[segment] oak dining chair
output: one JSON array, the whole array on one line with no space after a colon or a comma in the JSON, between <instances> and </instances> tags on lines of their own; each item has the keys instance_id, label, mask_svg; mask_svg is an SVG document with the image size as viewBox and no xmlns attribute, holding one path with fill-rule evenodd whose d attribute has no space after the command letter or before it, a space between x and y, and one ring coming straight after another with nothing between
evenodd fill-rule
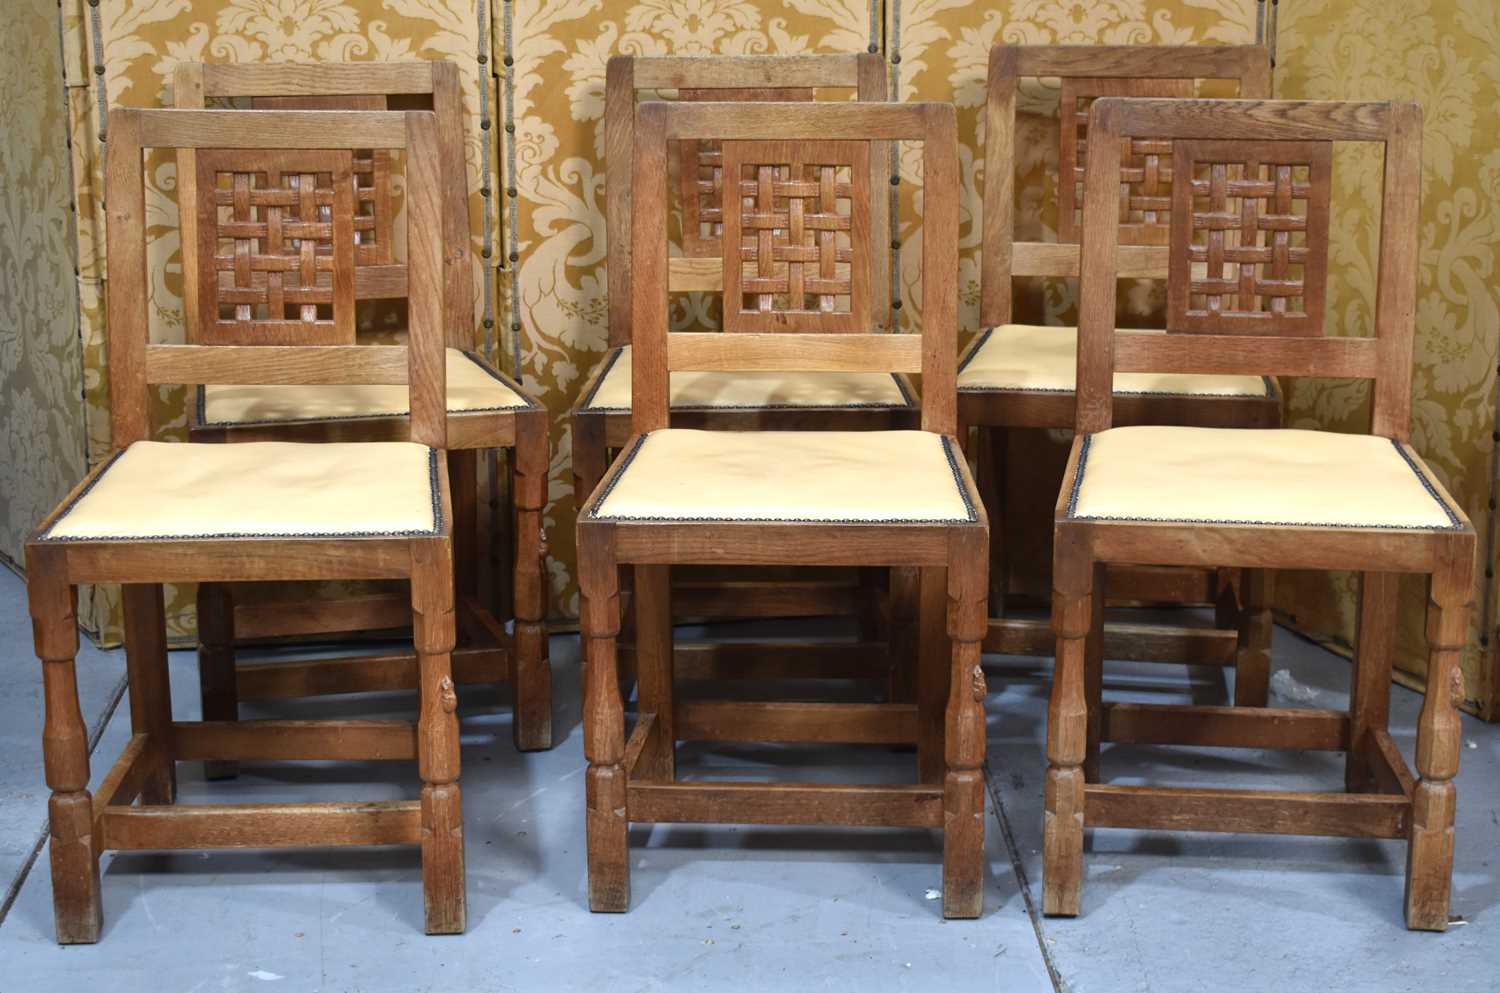
<instances>
[{"instance_id":1,"label":"oak dining chair","mask_svg":"<svg viewBox=\"0 0 1500 993\"><path fill-rule=\"evenodd\" d=\"M109 850L419 844L428 933L460 933L465 927L465 903L458 730L450 658L455 639L451 514L445 459L441 141L433 113L117 110L108 119L108 344L112 450L40 525L27 543L28 593L45 693L44 751L49 800L49 835L57 941L94 942L101 932L100 854ZM420 702L417 721L175 721L169 687L162 583L408 579ZM315 444L260 442L229 446L151 441L150 403L157 384L391 384L410 391L411 440ZM223 277L208 288L243 341L239 345L150 344L144 149L196 149L199 182L181 214L196 212L207 261ZM350 227L354 152L372 148L405 152L411 334L405 346L351 347L339 343L351 304L354 240ZM198 760L415 760L422 784L419 801L177 804L175 762ZM91 794L89 734L80 714L74 660L79 646L75 591L79 583L122 583L132 735L119 759Z\"/></svg>"},{"instance_id":2,"label":"oak dining chair","mask_svg":"<svg viewBox=\"0 0 1500 993\"><path fill-rule=\"evenodd\" d=\"M868 198L881 195L869 165L875 146L892 141L919 142L928 190L958 188L955 111L947 104L646 102L638 109L633 136L632 323L632 438L585 502L577 525L585 666L585 730L589 895L595 911L625 911L629 905L628 826L654 822L869 825L943 829L943 911L948 917L975 917L981 910L984 814L984 678L978 659L985 618L987 521L955 438L957 196L925 198L920 333L870 333L855 311L861 264L876 247L864 222ZM901 566L920 569L923 609L916 701L844 704L674 699L670 570L683 564ZM672 371L921 373L921 429L877 431L724 431L675 427L668 382ZM740 311L726 332L669 332L668 159L673 141L718 140L726 195L720 244L727 308ZM680 780L675 773L678 740L916 744L917 783L905 785ZM641 699L628 737L616 670L621 565L633 567L640 614L636 633Z\"/></svg>"},{"instance_id":3,"label":"oak dining chair","mask_svg":"<svg viewBox=\"0 0 1500 993\"><path fill-rule=\"evenodd\" d=\"M463 103L458 66L438 60L339 64L177 64L172 77L175 105L201 109L209 101L247 100L253 109L383 110L389 107L435 111L442 150L445 247L443 328L447 347L448 460L452 485L461 644L453 656L458 683L512 683L512 740L520 750L550 749L552 688L545 620L547 584L543 524L549 456L547 411L510 375L484 358L474 312L475 258L471 249ZM397 629L411 624L405 593L372 591L332 598L256 596L222 584L201 584L198 596L203 707L217 720L234 720L242 701L415 687L418 676L414 656L386 651L312 660L295 659L231 666L232 648L237 641ZM371 385L318 386L206 384L198 387L189 411L190 440L201 442L387 440L407 437L406 391ZM401 203L394 184L393 152L364 148L354 158L353 236L355 240L354 299L400 303L408 291L408 269L395 247ZM214 270L197 264L200 253L183 252L184 292L189 340L209 345L239 341L212 310ZM179 175L190 200L196 179L196 149L178 150ZM183 216L183 245L197 244L196 218ZM339 340L352 345L356 336L346 328ZM499 455L492 482L489 452ZM214 775L231 775L233 767L214 767Z\"/></svg>"},{"instance_id":4,"label":"oak dining chair","mask_svg":"<svg viewBox=\"0 0 1500 993\"><path fill-rule=\"evenodd\" d=\"M1080 912L1085 831L1105 827L1393 838L1407 841L1406 924L1413 929L1444 930L1448 924L1463 680L1459 662L1467 638L1476 536L1460 507L1411 445L1413 332L1418 259L1422 113L1415 104L1103 98L1091 107L1083 230L1076 436L1055 514L1054 607L1057 659L1048 717L1043 911L1067 916ZM1106 703L1100 699L1102 573L1106 564L1119 562L1182 566L1348 570L1362 574L1349 710ZM1118 424L1113 377L1164 372L1206 375L1278 375L1370 380L1373 400L1369 434ZM1331 750L1345 753L1345 792L1289 792L1108 783L1097 771L1100 738L1137 743L1182 742L1224 748ZM1174 177L1168 243L1168 306L1165 332L1116 329L1121 150L1138 141L1169 142ZM1328 334L1329 219L1335 142L1374 144L1384 156L1372 335L1342 337ZM1387 729L1397 573L1429 576L1427 693L1417 728L1415 779Z\"/></svg>"},{"instance_id":5,"label":"oak dining chair","mask_svg":"<svg viewBox=\"0 0 1500 993\"><path fill-rule=\"evenodd\" d=\"M848 95L861 102L886 100L886 67L878 54L851 55L671 57L613 56L607 65L605 121L608 276L608 349L585 383L570 417L576 504L581 507L631 433L632 328L631 315L631 231L640 209L631 192L631 151L638 101L674 90L678 101L810 101ZM731 618L854 615L859 631L856 642L793 640L730 642L710 638L676 646L684 678L779 676L789 673L888 678L887 638L901 639L915 600L914 579L905 571L890 578L897 594L886 601L880 571L810 570L744 573L731 580L720 570L683 569L674 579L674 596L683 617L724 620ZM677 423L689 428L846 430L889 429L917 424L917 394L906 376L880 373L784 370L744 371L682 370L671 377L671 406ZM720 248L724 192L721 152L716 141L677 141L668 164L676 167L681 255L670 259L669 282L673 294L722 295L725 282ZM891 326L889 196L869 199L870 255L857 261L863 276L852 305L869 332ZM871 190L885 190L890 172L888 143L880 143L869 158ZM743 319L730 307L721 314L725 330L738 330ZM890 611L904 616L888 624Z\"/></svg>"},{"instance_id":6,"label":"oak dining chair","mask_svg":"<svg viewBox=\"0 0 1500 993\"><path fill-rule=\"evenodd\" d=\"M1024 533L1025 509L1006 507L1025 488L1053 493L1058 478L1031 464L1019 484L1005 466L1016 454L1007 443L1018 430L1071 428L1074 419L1077 328L1015 323L1016 279L1040 278L1054 284L1078 277L1084 151L1088 148L1087 117L1090 102L1105 96L1192 97L1199 86L1233 87L1241 97L1269 96L1269 52L1262 46L1157 46L997 45L991 49L987 82L980 330L959 359L960 425L977 429L977 478L992 520L992 617L985 650L998 653L1050 655L1053 645L1047 621L1009 615L1006 602L1013 561L1005 524ZM1270 622L1266 575L1254 570L1220 577L1215 569L1165 569L1122 563L1108 569L1107 587L1118 602L1215 603L1219 614L1215 627L1112 620L1106 627L1105 652L1110 659L1234 665L1234 701L1244 705L1266 704ZM1257 375L1126 374L1116 378L1114 399L1119 423L1272 428L1280 424L1281 394L1274 378ZM1169 149L1139 141L1124 153L1119 226L1121 277L1163 280L1173 177ZM1031 157L1017 122L1017 100L1025 80L1058 79L1060 105L1055 183L1057 242L1017 240L1017 164ZM1047 558L1047 544L1040 539L1036 550Z\"/></svg>"}]
</instances>

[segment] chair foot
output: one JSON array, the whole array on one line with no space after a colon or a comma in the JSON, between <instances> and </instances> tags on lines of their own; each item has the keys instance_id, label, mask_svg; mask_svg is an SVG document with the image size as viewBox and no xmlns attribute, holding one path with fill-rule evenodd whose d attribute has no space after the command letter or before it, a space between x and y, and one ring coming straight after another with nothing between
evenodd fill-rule
<instances>
[{"instance_id":1,"label":"chair foot","mask_svg":"<svg viewBox=\"0 0 1500 993\"><path fill-rule=\"evenodd\" d=\"M1457 790L1452 782L1420 782L1413 798L1413 822L1408 848L1405 900L1406 927L1413 930L1444 931L1448 928L1454 851L1454 824Z\"/></svg>"},{"instance_id":2,"label":"chair foot","mask_svg":"<svg viewBox=\"0 0 1500 993\"><path fill-rule=\"evenodd\" d=\"M59 944L89 944L99 941L102 925L99 865L92 844L92 799L87 790L64 794L55 794L49 799L50 848L56 939Z\"/></svg>"},{"instance_id":3,"label":"chair foot","mask_svg":"<svg viewBox=\"0 0 1500 993\"><path fill-rule=\"evenodd\" d=\"M948 773L945 778L944 801L943 912L947 919L973 919L981 916L983 889L984 853L983 849L985 798L983 774L975 769Z\"/></svg>"},{"instance_id":4,"label":"chair foot","mask_svg":"<svg viewBox=\"0 0 1500 993\"><path fill-rule=\"evenodd\" d=\"M628 823L626 819L626 785L624 768L616 766L590 766L587 775L587 846L589 905L592 912L627 912L630 904L630 888L628 856Z\"/></svg>"},{"instance_id":5,"label":"chair foot","mask_svg":"<svg viewBox=\"0 0 1500 993\"><path fill-rule=\"evenodd\" d=\"M537 621L523 621L518 619L515 624L513 671L513 740L518 751L528 752L549 750L553 747L552 712L552 684L547 635L544 623Z\"/></svg>"},{"instance_id":6,"label":"chair foot","mask_svg":"<svg viewBox=\"0 0 1500 993\"><path fill-rule=\"evenodd\" d=\"M463 822L460 787L456 783L424 786L421 797L422 840L421 845L425 914L426 934L462 934L466 927L466 897Z\"/></svg>"},{"instance_id":7,"label":"chair foot","mask_svg":"<svg viewBox=\"0 0 1500 993\"><path fill-rule=\"evenodd\" d=\"M1050 916L1075 916L1080 913L1084 846L1084 777L1081 768L1049 769L1046 776L1045 799L1043 865L1043 914Z\"/></svg>"}]
</instances>

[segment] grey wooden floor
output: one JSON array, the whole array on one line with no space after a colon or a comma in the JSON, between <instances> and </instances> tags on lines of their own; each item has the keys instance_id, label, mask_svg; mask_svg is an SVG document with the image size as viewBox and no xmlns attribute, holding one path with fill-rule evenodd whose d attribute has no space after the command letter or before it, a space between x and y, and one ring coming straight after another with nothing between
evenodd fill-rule
<instances>
[{"instance_id":1,"label":"grey wooden floor","mask_svg":"<svg viewBox=\"0 0 1500 993\"><path fill-rule=\"evenodd\" d=\"M1094 832L1082 918L1041 920L1032 912L1040 869L1041 781L1049 660L990 658L990 875L982 921L944 923L939 915L939 840L928 832L700 826L637 828L632 835L634 905L629 915L595 916L586 911L575 637L553 639L561 744L549 753L520 756L510 747L507 711L491 690L469 687L462 696L471 929L461 938L424 938L417 857L410 849L110 855L104 865L105 934L96 946L61 948L52 943L40 749L39 683L20 580L0 570L0 981L0 991L262 991L751 990L1100 991L1494 990L1500 891L1492 861L1500 852L1500 731L1466 720L1454 912L1464 922L1444 935L1410 934L1401 925L1403 846L1381 841ZM1341 756L1132 747L1107 750L1105 772L1120 782L1338 788ZM414 796L415 772L399 766L305 764L253 767L232 783L205 784L190 763L179 767L187 802ZM877 779L909 776L912 756L885 748L683 748L686 768L788 778ZM86 717L97 730L96 780L117 753L128 730L121 653L85 650L79 665ZM1345 698L1347 664L1286 632L1276 632L1281 705L1339 706ZM1212 699L1224 690L1208 670L1111 664L1106 685L1114 696L1151 700ZM411 700L389 696L297 702L276 708L282 716L403 714ZM171 664L179 717L197 716L192 658L175 652ZM1409 755L1419 697L1395 688L1394 733Z\"/></svg>"}]
</instances>

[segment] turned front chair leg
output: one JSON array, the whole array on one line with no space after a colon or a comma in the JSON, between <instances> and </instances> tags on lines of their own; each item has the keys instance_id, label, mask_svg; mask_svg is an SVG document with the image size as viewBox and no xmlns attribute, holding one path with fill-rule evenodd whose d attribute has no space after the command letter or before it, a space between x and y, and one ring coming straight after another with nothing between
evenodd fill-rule
<instances>
[{"instance_id":1,"label":"turned front chair leg","mask_svg":"<svg viewBox=\"0 0 1500 993\"><path fill-rule=\"evenodd\" d=\"M986 685L981 663L981 645L988 626L986 551L969 539L951 541L946 597L947 634L951 649L945 722L945 736L943 901L945 918L975 918L981 914L984 873L985 788L983 770L986 744L985 703Z\"/></svg>"},{"instance_id":2,"label":"turned front chair leg","mask_svg":"<svg viewBox=\"0 0 1500 993\"><path fill-rule=\"evenodd\" d=\"M656 732L641 753L633 773L635 779L668 782L675 778L675 753L673 647L670 593L670 567L662 565L639 565L635 567L634 606L636 621L636 660L638 693L637 720L653 719Z\"/></svg>"},{"instance_id":3,"label":"turned front chair leg","mask_svg":"<svg viewBox=\"0 0 1500 993\"><path fill-rule=\"evenodd\" d=\"M163 587L159 584L125 584L122 589L123 616L132 732L146 735L159 761L144 783L141 792L142 805L174 804L176 795L175 761L172 751L172 709L167 654Z\"/></svg>"},{"instance_id":4,"label":"turned front chair leg","mask_svg":"<svg viewBox=\"0 0 1500 993\"><path fill-rule=\"evenodd\" d=\"M76 616L76 590L68 582L62 557L32 546L27 553L29 599L36 652L42 664L45 711L43 742L45 776L52 793L49 800L49 843L57 942L64 944L97 942L102 924L98 860L93 843L93 802L87 787L90 777L88 733L78 700L75 660L79 644Z\"/></svg>"},{"instance_id":5,"label":"turned front chair leg","mask_svg":"<svg viewBox=\"0 0 1500 993\"><path fill-rule=\"evenodd\" d=\"M1248 707L1264 707L1268 704L1272 623L1269 594L1272 572L1265 569L1244 569L1241 574L1240 589L1241 610L1238 629L1234 691L1234 705Z\"/></svg>"},{"instance_id":6,"label":"turned front chair leg","mask_svg":"<svg viewBox=\"0 0 1500 993\"><path fill-rule=\"evenodd\" d=\"M629 909L627 774L624 768L624 714L617 669L617 639L620 627L619 583L612 536L606 528L591 526L578 528L578 574L581 598L581 625L584 648L584 747L588 765L586 784L586 815L589 906L594 912L623 912Z\"/></svg>"},{"instance_id":7,"label":"turned front chair leg","mask_svg":"<svg viewBox=\"0 0 1500 993\"><path fill-rule=\"evenodd\" d=\"M206 721L238 721L238 698L235 647L234 607L231 589L226 583L198 583L197 594L198 659L202 719ZM225 760L205 760L204 765L205 778L209 780L229 779L238 775L238 762Z\"/></svg>"},{"instance_id":8,"label":"turned front chair leg","mask_svg":"<svg viewBox=\"0 0 1500 993\"><path fill-rule=\"evenodd\" d=\"M516 508L516 525L513 596L515 610L513 652L514 743L521 752L552 748L552 685L546 622L546 543L543 518L546 501L548 468L547 421L544 411L537 416L518 416L513 490Z\"/></svg>"},{"instance_id":9,"label":"turned front chair leg","mask_svg":"<svg viewBox=\"0 0 1500 993\"><path fill-rule=\"evenodd\" d=\"M1468 542L1452 541L1431 578L1427 622L1429 653L1425 698L1418 724L1416 765L1420 778L1413 797L1406 880L1405 913L1408 929L1446 931L1449 919L1456 799L1455 777L1458 771L1461 745L1461 718L1459 707L1465 695L1461 659L1468 633L1473 551L1471 536Z\"/></svg>"},{"instance_id":10,"label":"turned front chair leg","mask_svg":"<svg viewBox=\"0 0 1500 993\"><path fill-rule=\"evenodd\" d=\"M413 543L412 596L414 644L419 668L420 705L417 734L419 775L421 779L421 850L426 932L430 934L459 934L466 929L466 896L463 818L459 783L460 743L457 710L458 702L451 670L451 655L456 639L451 543L446 538Z\"/></svg>"},{"instance_id":11,"label":"turned front chair leg","mask_svg":"<svg viewBox=\"0 0 1500 993\"><path fill-rule=\"evenodd\" d=\"M1085 686L1087 646L1095 615L1093 600L1103 595L1093 584L1096 573L1087 544L1071 527L1055 531L1053 626L1058 641L1048 716L1047 739L1048 763L1044 794L1043 913L1050 915L1074 916L1080 912L1083 871L1085 786L1084 762L1087 750L1088 720Z\"/></svg>"}]
</instances>

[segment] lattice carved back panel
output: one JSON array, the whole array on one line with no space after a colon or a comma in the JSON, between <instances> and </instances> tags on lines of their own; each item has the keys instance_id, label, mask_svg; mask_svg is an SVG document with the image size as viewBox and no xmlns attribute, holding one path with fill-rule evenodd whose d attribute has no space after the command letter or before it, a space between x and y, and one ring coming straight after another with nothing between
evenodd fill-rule
<instances>
[{"instance_id":1,"label":"lattice carved back panel","mask_svg":"<svg viewBox=\"0 0 1500 993\"><path fill-rule=\"evenodd\" d=\"M354 343L354 189L350 151L255 152L232 150L200 150L196 156L199 341L204 344L289 345Z\"/></svg>"},{"instance_id":2,"label":"lattice carved back panel","mask_svg":"<svg viewBox=\"0 0 1500 993\"><path fill-rule=\"evenodd\" d=\"M1173 169L1177 180L1173 192L1167 330L1206 333L1321 336L1325 317L1331 171L1331 142L1253 142L1179 140L1173 143Z\"/></svg>"},{"instance_id":3,"label":"lattice carved back panel","mask_svg":"<svg viewBox=\"0 0 1500 993\"><path fill-rule=\"evenodd\" d=\"M1144 79L1063 77L1061 82L1058 195L1058 237L1061 242L1081 244L1083 186L1087 149L1087 121L1090 106L1095 98L1110 96L1156 97L1191 97L1194 93L1194 80L1185 78L1154 78ZM1171 205L1171 142L1147 139L1131 139L1122 146L1119 244L1146 245L1166 245L1170 236L1169 214Z\"/></svg>"},{"instance_id":4,"label":"lattice carved back panel","mask_svg":"<svg viewBox=\"0 0 1500 993\"><path fill-rule=\"evenodd\" d=\"M361 149L353 152L352 172L355 191L353 223L356 266L395 265L393 226L397 205L392 182L392 151L385 149ZM303 96L257 97L251 103L257 109L341 110L386 110L389 102L385 96L352 95L348 96Z\"/></svg>"},{"instance_id":5,"label":"lattice carved back panel","mask_svg":"<svg viewBox=\"0 0 1500 993\"><path fill-rule=\"evenodd\" d=\"M678 141L679 186L682 209L682 248L686 257L715 258L721 255L723 187L722 151L719 141L708 139ZM815 92L809 88L755 89L726 88L722 89L681 89L678 98L687 101L766 101L787 102L812 100Z\"/></svg>"},{"instance_id":6,"label":"lattice carved back panel","mask_svg":"<svg viewBox=\"0 0 1500 993\"><path fill-rule=\"evenodd\" d=\"M870 330L870 195L869 142L858 141L726 141L722 147L722 169L731 195L724 197L722 249L724 269L724 330L731 331L845 332Z\"/></svg>"}]
</instances>

